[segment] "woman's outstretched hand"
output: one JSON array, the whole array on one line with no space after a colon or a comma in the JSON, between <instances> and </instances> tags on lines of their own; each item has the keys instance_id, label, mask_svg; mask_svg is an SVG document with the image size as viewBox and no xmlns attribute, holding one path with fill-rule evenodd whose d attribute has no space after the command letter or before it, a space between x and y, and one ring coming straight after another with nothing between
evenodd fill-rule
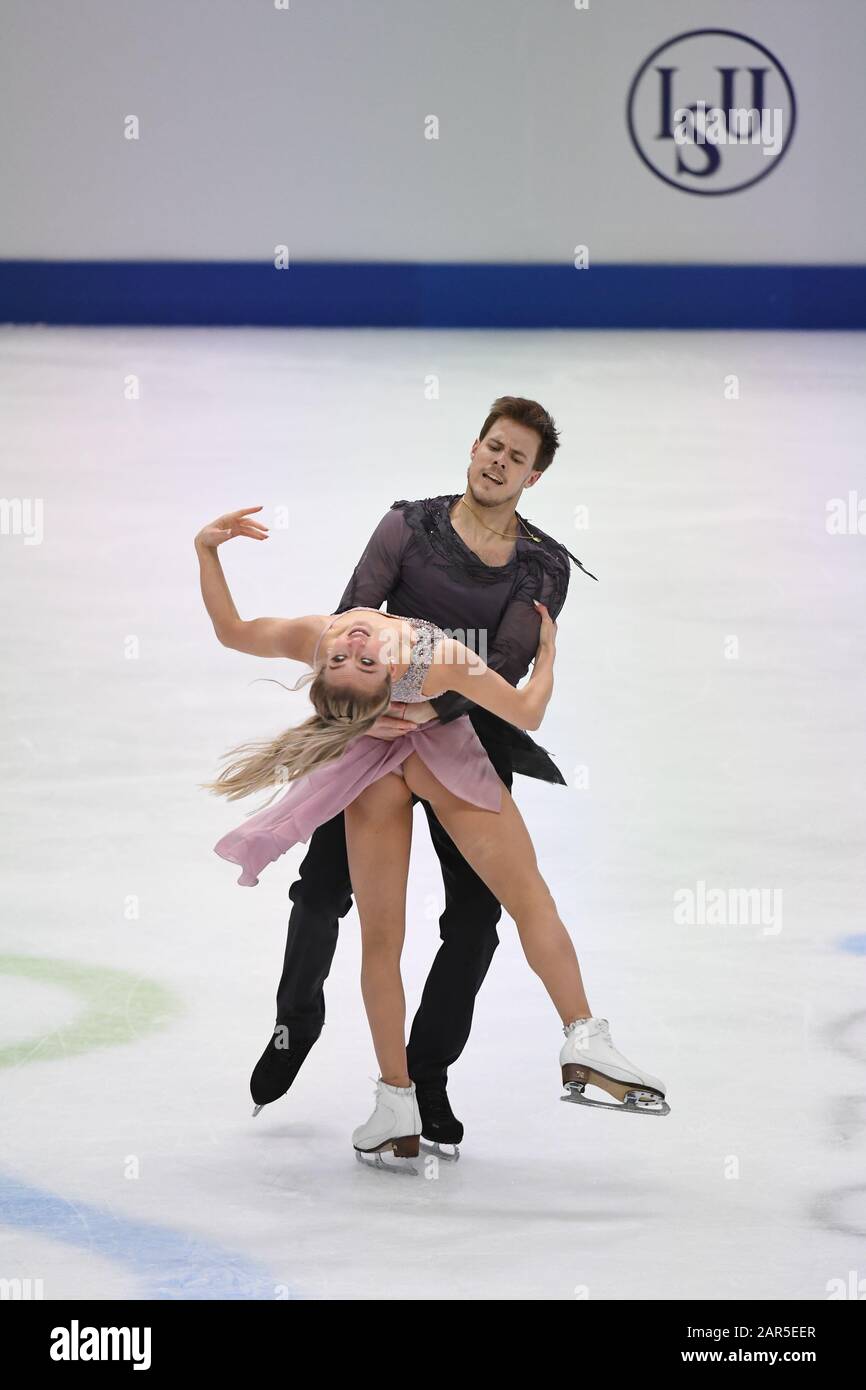
<instances>
[{"instance_id":1,"label":"woman's outstretched hand","mask_svg":"<svg viewBox=\"0 0 866 1390\"><path fill-rule=\"evenodd\" d=\"M541 622L538 647L536 657L546 650L550 652L551 658L555 654L556 624L550 615L546 605L534 599L536 609L540 616Z\"/></svg>"},{"instance_id":2,"label":"woman's outstretched hand","mask_svg":"<svg viewBox=\"0 0 866 1390\"><path fill-rule=\"evenodd\" d=\"M227 539L243 535L260 541L268 538L268 528L257 521L248 519L253 513L263 510L260 505L227 513L203 527L195 537L196 548L215 549Z\"/></svg>"}]
</instances>

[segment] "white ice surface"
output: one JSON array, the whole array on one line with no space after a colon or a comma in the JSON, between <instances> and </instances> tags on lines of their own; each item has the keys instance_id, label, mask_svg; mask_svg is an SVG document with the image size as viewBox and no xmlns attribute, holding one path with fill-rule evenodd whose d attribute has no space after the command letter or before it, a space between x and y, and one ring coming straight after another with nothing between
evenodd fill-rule
<instances>
[{"instance_id":1,"label":"white ice surface","mask_svg":"<svg viewBox=\"0 0 866 1390\"><path fill-rule=\"evenodd\" d=\"M181 1011L156 1032L131 1024L132 1040L41 1060L37 1054L3 1069L0 1165L7 1187L0 1278L42 1278L46 1297L152 1295L170 1249L189 1238L262 1277L257 1297L507 1299L826 1298L829 1280L866 1276L866 1027L863 882L866 536L827 534L826 502L866 486L863 461L865 339L858 335L322 332L11 328L0 331L5 497L44 499L42 543L3 533L3 974L14 955L116 970L167 986ZM666 1080L673 1114L663 1120L630 1118L559 1104L559 1024L506 919L466 1052L451 1071L450 1096L467 1129L461 1162L411 1179L366 1172L353 1159L349 1134L369 1113L376 1067L359 996L357 914L346 917L327 992L328 1024L289 1096L252 1121L247 1077L269 1035L299 846L248 890L211 847L247 810L199 791L226 748L304 717L306 697L252 679L301 673L219 647L200 602L193 533L225 509L262 503L272 537L220 550L242 616L332 611L374 525L394 499L463 491L469 447L492 399L503 391L539 397L562 427L561 453L519 510L565 542L600 579L597 585L574 569L559 629L554 696L539 739L565 773L568 788L516 778L514 790L556 901L576 940L592 1005L627 1056ZM404 976L413 1009L436 943L442 884L422 811L416 807ZM702 880L712 888L782 890L782 927L676 925L672 896ZM63 985L6 976L0 1046L67 1025L84 1006ZM196 1255L185 1279L182 1254L172 1296L210 1296ZM46 1193L83 1212L77 1241L45 1211ZM130 1232L108 1251L95 1210ZM724 399L725 378L738 375L740 399Z\"/></svg>"}]
</instances>

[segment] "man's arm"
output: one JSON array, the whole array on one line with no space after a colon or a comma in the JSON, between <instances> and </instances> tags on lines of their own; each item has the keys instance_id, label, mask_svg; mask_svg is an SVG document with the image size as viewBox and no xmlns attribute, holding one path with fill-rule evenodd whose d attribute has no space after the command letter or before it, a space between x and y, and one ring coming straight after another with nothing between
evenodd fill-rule
<instances>
[{"instance_id":1,"label":"man's arm","mask_svg":"<svg viewBox=\"0 0 866 1390\"><path fill-rule=\"evenodd\" d=\"M567 596L570 566L563 572L564 581L545 570L540 594L535 576L529 575L521 590L510 602L487 652L479 651L488 666L515 687L525 675L537 652L541 622L540 617L531 600L536 597L547 606L551 617L556 621ZM441 723L447 723L476 707L476 702L457 692L449 691L430 702Z\"/></svg>"},{"instance_id":2,"label":"man's arm","mask_svg":"<svg viewBox=\"0 0 866 1390\"><path fill-rule=\"evenodd\" d=\"M401 509L392 507L383 517L372 534L334 612L339 613L356 606L377 609L388 599L399 577L403 551L409 538L409 533Z\"/></svg>"}]
</instances>

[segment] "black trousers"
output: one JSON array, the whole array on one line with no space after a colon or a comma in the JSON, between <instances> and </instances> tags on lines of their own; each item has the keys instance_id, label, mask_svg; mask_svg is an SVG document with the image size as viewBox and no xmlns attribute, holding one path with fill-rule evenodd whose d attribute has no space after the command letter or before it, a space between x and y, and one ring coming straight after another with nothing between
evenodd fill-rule
<instances>
[{"instance_id":1,"label":"black trousers","mask_svg":"<svg viewBox=\"0 0 866 1390\"><path fill-rule=\"evenodd\" d=\"M414 1081L446 1080L448 1067L459 1057L470 1035L476 995L485 977L499 940L496 928L502 912L500 903L468 864L436 818L430 805L423 801L432 841L441 865L445 894L445 909L439 920L441 945L431 967L407 1046L409 1074ZM287 1026L290 1038L317 1038L325 1021L324 983L329 973L337 943L339 920L349 912L353 902L346 847L344 815L340 814L316 829L289 895L293 903L288 929L283 971L277 994L277 1022ZM499 777L510 791L513 777L510 748L484 742ZM421 799L413 795L413 806Z\"/></svg>"}]
</instances>

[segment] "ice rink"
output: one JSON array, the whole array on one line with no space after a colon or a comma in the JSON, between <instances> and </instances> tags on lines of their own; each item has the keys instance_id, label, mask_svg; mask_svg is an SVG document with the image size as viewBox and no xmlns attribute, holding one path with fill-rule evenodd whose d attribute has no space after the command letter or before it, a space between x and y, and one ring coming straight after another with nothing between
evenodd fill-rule
<instances>
[{"instance_id":1,"label":"ice rink","mask_svg":"<svg viewBox=\"0 0 866 1390\"><path fill-rule=\"evenodd\" d=\"M4 450L2 753L4 919L0 989L3 1130L0 1148L0 1279L28 1281L46 1298L433 1299L822 1299L866 1277L866 926L864 920L866 514L863 456L866 342L856 334L5 328L0 331ZM252 1120L247 1079L271 1031L293 880L306 847L298 846L247 889L212 845L262 799L231 805L201 790L227 748L305 718L308 698L254 678L294 681L303 668L227 651L216 642L199 593L194 533L225 510L262 504L269 541L231 540L219 553L241 616L332 612L373 528L395 499L463 492L469 447L496 395L536 397L554 414L563 441L553 465L517 509L576 553L599 582L575 569L559 624L554 694L538 740L554 756L568 787L515 778L514 791L558 907L576 942L591 1004L624 1054L668 1083L668 1118L619 1116L559 1103L559 1023L505 916L467 1050L450 1074L449 1096L467 1131L458 1165L421 1159L416 1178L366 1171L354 1161L350 1132L371 1113L376 1065L360 999L357 913L347 916L327 989L327 1026L289 1094ZM436 947L443 888L422 808L416 808L404 965L411 1014Z\"/></svg>"}]
</instances>

